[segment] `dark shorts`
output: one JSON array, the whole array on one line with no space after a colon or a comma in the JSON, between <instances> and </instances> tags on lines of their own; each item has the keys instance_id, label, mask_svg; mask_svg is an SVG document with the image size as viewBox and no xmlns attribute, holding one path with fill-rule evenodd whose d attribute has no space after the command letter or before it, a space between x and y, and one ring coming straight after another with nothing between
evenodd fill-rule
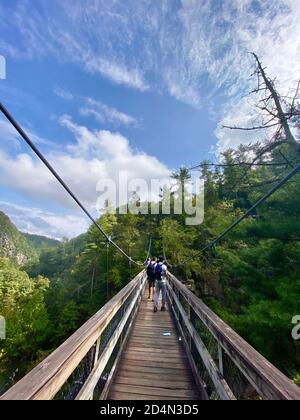
<instances>
[{"instance_id":1,"label":"dark shorts","mask_svg":"<svg viewBox=\"0 0 300 420\"><path fill-rule=\"evenodd\" d=\"M148 277L148 283L149 287L155 287L155 279L151 278Z\"/></svg>"}]
</instances>

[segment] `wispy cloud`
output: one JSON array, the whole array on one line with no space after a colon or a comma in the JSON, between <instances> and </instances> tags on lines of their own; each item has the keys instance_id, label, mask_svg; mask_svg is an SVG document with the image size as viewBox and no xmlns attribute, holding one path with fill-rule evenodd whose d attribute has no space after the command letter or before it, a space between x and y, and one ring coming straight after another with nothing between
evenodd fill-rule
<instances>
[{"instance_id":1,"label":"wispy cloud","mask_svg":"<svg viewBox=\"0 0 300 420\"><path fill-rule=\"evenodd\" d=\"M142 69L138 67L136 63L132 63L108 48L110 42L102 37L105 29L101 20L107 7L102 1L94 1L85 5L85 10L82 9L82 2L75 1L71 2L62 2L54 0L50 3L42 0L38 8L32 7L31 1L25 0L23 2L11 5L0 6L0 49L5 54L15 59L33 59L51 55L61 62L70 62L79 64L83 69L102 76L114 83L143 91L148 90L149 86L145 79ZM12 43L6 36L13 30L18 43ZM75 10L81 13L70 13ZM9 14L11 19L6 19ZM85 20L89 21L89 26Z\"/></svg>"},{"instance_id":2,"label":"wispy cloud","mask_svg":"<svg viewBox=\"0 0 300 420\"><path fill-rule=\"evenodd\" d=\"M141 91L145 91L149 89L149 86L145 80L141 70L135 68L131 70L122 64L113 62L103 58L95 57L92 53L91 56L87 59L86 64L87 69L93 72L98 73L115 83L137 89Z\"/></svg>"},{"instance_id":3,"label":"wispy cloud","mask_svg":"<svg viewBox=\"0 0 300 420\"><path fill-rule=\"evenodd\" d=\"M8 147L13 146L13 148L18 149L21 147L21 139L19 134L16 130L4 117L0 116L0 127L1 139ZM35 143L41 145L41 144L51 146L52 148L56 147L55 143L37 134L31 129L25 126L24 125L24 130Z\"/></svg>"},{"instance_id":4,"label":"wispy cloud","mask_svg":"<svg viewBox=\"0 0 300 420\"><path fill-rule=\"evenodd\" d=\"M139 124L137 119L129 115L103 103L101 101L97 101L91 98L85 98L85 106L80 109L81 115L88 116L92 116L98 121L102 123L107 122L112 123L117 125L132 126L138 126Z\"/></svg>"},{"instance_id":5,"label":"wispy cloud","mask_svg":"<svg viewBox=\"0 0 300 420\"><path fill-rule=\"evenodd\" d=\"M16 58L31 58L50 54L61 61L76 63L85 70L100 75L117 84L136 89L142 92L151 89L169 93L172 97L198 108L220 98L236 98L249 88L249 76L253 63L247 51L255 51L263 59L271 76L277 75L284 89L297 77L300 65L300 0L273 0L272 5L264 0L201 0L162 1L142 0L115 1L95 0L83 4L81 0L41 1L40 8L32 8L31 3L25 0L14 6L1 6L0 11L0 28L1 36L0 47L6 53ZM18 42L10 43L7 34L13 31ZM6 7L10 12L11 18L8 24Z\"/></svg>"},{"instance_id":6,"label":"wispy cloud","mask_svg":"<svg viewBox=\"0 0 300 420\"><path fill-rule=\"evenodd\" d=\"M122 125L127 127L131 126L138 127L140 123L138 119L126 113L121 111L114 107L106 104L99 100L90 97L86 97L81 95L74 94L63 89L59 87L55 87L54 93L61 98L67 101L71 101L73 100L77 102L79 107L79 113L83 116L91 116L95 118L97 122L104 123L109 123L116 126L120 126Z\"/></svg>"},{"instance_id":7,"label":"wispy cloud","mask_svg":"<svg viewBox=\"0 0 300 420\"><path fill-rule=\"evenodd\" d=\"M57 86L54 89L54 93L59 97L65 100L70 101L74 99L74 95L71 93Z\"/></svg>"}]
</instances>

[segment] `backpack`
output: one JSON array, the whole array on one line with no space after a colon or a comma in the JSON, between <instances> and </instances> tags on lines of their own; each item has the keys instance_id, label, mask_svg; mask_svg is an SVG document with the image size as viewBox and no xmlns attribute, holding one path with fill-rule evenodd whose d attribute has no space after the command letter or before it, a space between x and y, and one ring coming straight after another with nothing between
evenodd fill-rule
<instances>
[{"instance_id":1,"label":"backpack","mask_svg":"<svg viewBox=\"0 0 300 420\"><path fill-rule=\"evenodd\" d=\"M151 261L150 263L147 267L147 276L151 278L154 277L155 269L155 263L154 265Z\"/></svg>"},{"instance_id":2,"label":"backpack","mask_svg":"<svg viewBox=\"0 0 300 420\"><path fill-rule=\"evenodd\" d=\"M161 281L162 279L163 268L163 264L157 264L155 270L155 278L156 280Z\"/></svg>"}]
</instances>

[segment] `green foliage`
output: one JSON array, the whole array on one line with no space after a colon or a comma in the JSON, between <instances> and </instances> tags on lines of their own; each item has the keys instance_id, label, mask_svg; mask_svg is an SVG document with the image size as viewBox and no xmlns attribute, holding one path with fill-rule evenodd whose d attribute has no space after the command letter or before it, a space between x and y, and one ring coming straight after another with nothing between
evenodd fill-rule
<instances>
[{"instance_id":1,"label":"green foliage","mask_svg":"<svg viewBox=\"0 0 300 420\"><path fill-rule=\"evenodd\" d=\"M25 233L23 233L23 235L27 241L29 243L32 245L38 255L41 255L46 249L51 248L57 247L60 243L60 241L42 236Z\"/></svg>"},{"instance_id":2,"label":"green foliage","mask_svg":"<svg viewBox=\"0 0 300 420\"><path fill-rule=\"evenodd\" d=\"M11 366L12 361L26 359L30 360L35 357L35 353L37 349L43 342L47 334L48 322L47 312L44 298L45 292L49 286L49 281L43 277L39 277L35 279L31 279L26 273L21 271L16 267L8 259L0 258L0 314L6 319L6 340L0 341L0 358L1 364L6 363Z\"/></svg>"},{"instance_id":3,"label":"green foliage","mask_svg":"<svg viewBox=\"0 0 300 420\"><path fill-rule=\"evenodd\" d=\"M295 375L294 382L295 384L300 387L300 374L296 376Z\"/></svg>"}]
</instances>

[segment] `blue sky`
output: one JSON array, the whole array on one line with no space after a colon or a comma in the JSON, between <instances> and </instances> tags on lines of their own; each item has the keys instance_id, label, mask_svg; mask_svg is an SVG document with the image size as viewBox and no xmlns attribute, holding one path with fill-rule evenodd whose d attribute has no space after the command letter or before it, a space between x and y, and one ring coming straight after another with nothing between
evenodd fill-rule
<instances>
[{"instance_id":1,"label":"blue sky","mask_svg":"<svg viewBox=\"0 0 300 420\"><path fill-rule=\"evenodd\" d=\"M144 177L147 181L159 175L165 176L182 165L193 165L204 159L216 160L223 149L254 140L250 134L229 133L221 129L222 123L249 125L255 116L251 104L242 97L251 87L250 75L254 65L247 51L254 51L261 56L271 75L277 75L282 89L287 91L300 72L300 2L296 0L275 0L268 2L261 0L133 0L125 1L85 0L0 0L0 55L5 56L7 79L0 81L0 99L10 110L84 203L93 211L97 197L96 182L101 177L117 178L119 170L126 170L131 177ZM1 116L0 124L0 206L22 230L55 237L73 236L86 230L88 222Z\"/></svg>"}]
</instances>

